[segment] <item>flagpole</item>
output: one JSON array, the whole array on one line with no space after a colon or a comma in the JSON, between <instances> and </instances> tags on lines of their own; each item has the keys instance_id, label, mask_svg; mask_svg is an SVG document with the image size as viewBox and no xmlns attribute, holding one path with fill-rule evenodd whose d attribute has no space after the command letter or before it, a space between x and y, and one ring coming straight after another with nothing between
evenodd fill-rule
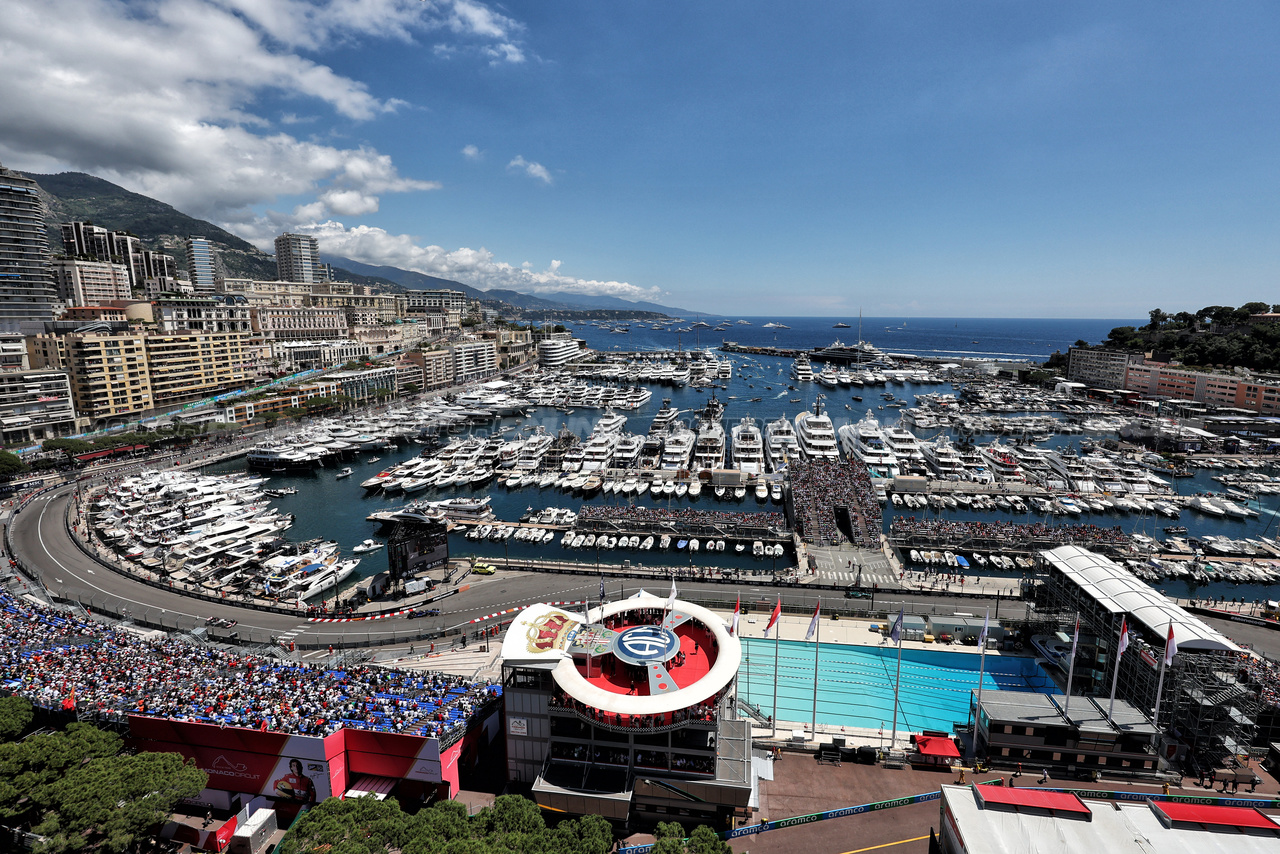
<instances>
[{"instance_id":1,"label":"flagpole","mask_svg":"<svg viewBox=\"0 0 1280 854\"><path fill-rule=\"evenodd\" d=\"M1079 613L1077 612L1076 618L1075 631L1073 638L1066 690L1066 698L1064 706L1064 717L1070 725L1069 710L1072 692L1072 686L1076 648L1079 632Z\"/></svg>"},{"instance_id":2,"label":"flagpole","mask_svg":"<svg viewBox=\"0 0 1280 854\"><path fill-rule=\"evenodd\" d=\"M819 654L820 644L820 595L819 597L818 610L815 610L815 621L819 621L814 633L814 672L813 695L812 727L813 737L815 742L817 741L816 718L817 699L818 693L817 685L818 681Z\"/></svg>"},{"instance_id":3,"label":"flagpole","mask_svg":"<svg viewBox=\"0 0 1280 854\"><path fill-rule=\"evenodd\" d=\"M1125 642L1127 630L1127 619L1122 618L1120 637L1116 645L1115 666L1109 700L1109 704L1107 717L1109 722L1113 721L1114 704L1122 655L1127 645Z\"/></svg>"},{"instance_id":4,"label":"flagpole","mask_svg":"<svg viewBox=\"0 0 1280 854\"><path fill-rule=\"evenodd\" d=\"M902 643L902 638L904 630L902 614L900 611L898 627L897 652L897 665L895 677L895 688L893 710L893 721L889 749L891 753L896 747L896 733L898 717Z\"/></svg>"},{"instance_id":5,"label":"flagpole","mask_svg":"<svg viewBox=\"0 0 1280 854\"><path fill-rule=\"evenodd\" d=\"M1171 621L1166 643L1166 649L1162 659L1159 673L1157 691L1153 716L1153 727L1158 730L1158 724L1162 694L1163 683L1166 669L1171 663L1171 657L1169 653L1169 646L1173 639L1173 625Z\"/></svg>"},{"instance_id":6,"label":"flagpole","mask_svg":"<svg viewBox=\"0 0 1280 854\"><path fill-rule=\"evenodd\" d=\"M989 611L988 607L980 643L980 670L976 701L976 708L974 714L974 738L976 742L977 725L978 715L980 714L985 668L986 635L988 631Z\"/></svg>"},{"instance_id":7,"label":"flagpole","mask_svg":"<svg viewBox=\"0 0 1280 854\"><path fill-rule=\"evenodd\" d=\"M771 738L776 737L778 714L777 696L778 680L778 664L779 642L781 623L780 615L774 626L775 636L775 673L773 683L773 704L772 727Z\"/></svg>"}]
</instances>

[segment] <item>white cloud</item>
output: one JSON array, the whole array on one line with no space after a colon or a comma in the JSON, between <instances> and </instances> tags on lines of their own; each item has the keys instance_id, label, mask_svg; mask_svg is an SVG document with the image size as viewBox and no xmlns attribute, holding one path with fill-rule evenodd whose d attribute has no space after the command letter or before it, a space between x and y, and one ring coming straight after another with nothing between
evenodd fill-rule
<instances>
[{"instance_id":1,"label":"white cloud","mask_svg":"<svg viewBox=\"0 0 1280 854\"><path fill-rule=\"evenodd\" d=\"M283 196L315 197L299 204L309 212L324 204L322 215L354 216L378 210L378 194L432 190L439 184L400 175L390 158L366 146L349 148L271 131L272 121L254 109L263 96L279 94L323 106L340 119L363 122L396 112L405 102L376 96L365 84L304 55L370 39L411 41L418 35L447 36L481 59L484 46L518 44L521 25L470 0L7 0L0 41L0 163L29 171L84 170L161 199L193 214L229 224L254 222L250 209ZM318 117L289 112L279 116L279 126L318 121Z\"/></svg>"},{"instance_id":2,"label":"white cloud","mask_svg":"<svg viewBox=\"0 0 1280 854\"><path fill-rule=\"evenodd\" d=\"M299 229L315 235L323 252L374 265L388 265L454 280L485 290L504 288L532 294L562 292L590 295L613 296L632 301L658 299L663 293L656 287L646 288L624 282L581 279L561 273L561 260L552 260L545 271L536 271L527 261L518 267L498 260L486 248L446 250L438 246L421 246L409 235L390 233L381 228L359 225L348 228L340 222L328 221Z\"/></svg>"},{"instance_id":3,"label":"white cloud","mask_svg":"<svg viewBox=\"0 0 1280 854\"><path fill-rule=\"evenodd\" d=\"M522 155L518 155L508 163L508 170L512 170L523 171L526 175L542 181L548 184L552 184L552 178L548 170L540 163L525 160Z\"/></svg>"},{"instance_id":4,"label":"white cloud","mask_svg":"<svg viewBox=\"0 0 1280 854\"><path fill-rule=\"evenodd\" d=\"M482 160L483 154L477 146L469 144L465 146L461 151L462 155L468 160L475 161Z\"/></svg>"}]
</instances>

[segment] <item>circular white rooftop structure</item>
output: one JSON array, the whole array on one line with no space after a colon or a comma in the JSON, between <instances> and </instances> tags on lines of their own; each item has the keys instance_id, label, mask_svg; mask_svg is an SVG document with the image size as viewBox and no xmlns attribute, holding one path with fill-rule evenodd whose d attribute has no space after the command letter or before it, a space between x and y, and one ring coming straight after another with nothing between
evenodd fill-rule
<instances>
[{"instance_id":1,"label":"circular white rooftop structure","mask_svg":"<svg viewBox=\"0 0 1280 854\"><path fill-rule=\"evenodd\" d=\"M571 698L594 710L626 716L661 715L692 708L713 698L733 681L741 662L741 640L729 632L721 618L702 606L676 600L671 608L666 607L670 600L643 593L581 613L543 604L532 605L515 617L504 639L500 655L505 663L548 669L558 687Z\"/></svg>"}]
</instances>

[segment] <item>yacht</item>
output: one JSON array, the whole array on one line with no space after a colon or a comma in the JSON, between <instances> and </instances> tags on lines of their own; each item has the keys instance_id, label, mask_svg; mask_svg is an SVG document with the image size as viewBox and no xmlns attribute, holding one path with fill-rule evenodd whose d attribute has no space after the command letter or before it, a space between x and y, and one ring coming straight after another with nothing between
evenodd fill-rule
<instances>
[{"instance_id":1,"label":"yacht","mask_svg":"<svg viewBox=\"0 0 1280 854\"><path fill-rule=\"evenodd\" d=\"M731 431L733 463L734 467L747 474L759 474L764 472L764 451L761 433L754 418L745 415Z\"/></svg>"},{"instance_id":2,"label":"yacht","mask_svg":"<svg viewBox=\"0 0 1280 854\"><path fill-rule=\"evenodd\" d=\"M898 423L884 428L883 433L885 445L898 461L899 470L910 469L923 470L925 463L924 455L917 437Z\"/></svg>"},{"instance_id":3,"label":"yacht","mask_svg":"<svg viewBox=\"0 0 1280 854\"><path fill-rule=\"evenodd\" d=\"M804 411L797 415L795 421L795 430L798 447L803 457L808 460L821 459L837 459L839 455L835 432L830 418L821 412L821 399L815 402L813 412Z\"/></svg>"},{"instance_id":4,"label":"yacht","mask_svg":"<svg viewBox=\"0 0 1280 854\"><path fill-rule=\"evenodd\" d=\"M802 354L796 357L791 370L791 377L797 381L810 382L814 380L814 375L808 357Z\"/></svg>"},{"instance_id":5,"label":"yacht","mask_svg":"<svg viewBox=\"0 0 1280 854\"><path fill-rule=\"evenodd\" d=\"M674 471L688 468L693 451L696 435L679 421L674 426L665 439L661 461L661 469Z\"/></svg>"},{"instance_id":6,"label":"yacht","mask_svg":"<svg viewBox=\"0 0 1280 854\"><path fill-rule=\"evenodd\" d=\"M640 456L645 438L629 433L623 433L615 446L611 465L615 468L633 469L639 466Z\"/></svg>"},{"instance_id":7,"label":"yacht","mask_svg":"<svg viewBox=\"0 0 1280 854\"><path fill-rule=\"evenodd\" d=\"M858 459L865 464L873 476L887 478L896 476L898 472L896 457L887 448L882 430L875 416L868 412L860 422L842 426L838 431L841 447L847 456Z\"/></svg>"},{"instance_id":8,"label":"yacht","mask_svg":"<svg viewBox=\"0 0 1280 854\"><path fill-rule=\"evenodd\" d=\"M376 551L384 547L383 543L375 539L369 538L352 548L352 552L356 554L371 552Z\"/></svg>"},{"instance_id":9,"label":"yacht","mask_svg":"<svg viewBox=\"0 0 1280 854\"><path fill-rule=\"evenodd\" d=\"M966 471L962 458L947 435L941 434L931 443L922 443L921 447L929 467L939 479L957 481L965 479Z\"/></svg>"},{"instance_id":10,"label":"yacht","mask_svg":"<svg viewBox=\"0 0 1280 854\"><path fill-rule=\"evenodd\" d=\"M838 388L839 384L838 373L833 364L827 364L817 376L817 380L820 384L829 388Z\"/></svg>"},{"instance_id":11,"label":"yacht","mask_svg":"<svg viewBox=\"0 0 1280 854\"><path fill-rule=\"evenodd\" d=\"M608 467L620 438L617 433L607 431L592 433L582 446L583 452L582 462L580 472L589 472L602 471Z\"/></svg>"},{"instance_id":12,"label":"yacht","mask_svg":"<svg viewBox=\"0 0 1280 854\"><path fill-rule=\"evenodd\" d=\"M797 457L798 453L798 444L795 432L790 421L784 415L778 419L767 424L765 431L764 449L770 468L774 471L780 471L786 468L788 461Z\"/></svg>"},{"instance_id":13,"label":"yacht","mask_svg":"<svg viewBox=\"0 0 1280 854\"><path fill-rule=\"evenodd\" d=\"M987 467L999 481L1024 482L1026 478L1019 459L997 441L989 445L981 446L978 450Z\"/></svg>"},{"instance_id":14,"label":"yacht","mask_svg":"<svg viewBox=\"0 0 1280 854\"><path fill-rule=\"evenodd\" d=\"M539 468L543 456L554 441L552 437L546 433L545 428L539 426L536 432L527 438L521 448L515 463L517 469L526 472L532 472Z\"/></svg>"},{"instance_id":15,"label":"yacht","mask_svg":"<svg viewBox=\"0 0 1280 854\"><path fill-rule=\"evenodd\" d=\"M655 415L649 431L650 436L667 432L678 416L679 410L671 406L671 399L663 398L662 407Z\"/></svg>"},{"instance_id":16,"label":"yacht","mask_svg":"<svg viewBox=\"0 0 1280 854\"><path fill-rule=\"evenodd\" d=\"M699 420L697 437L694 448L694 471L723 469L725 460L725 435L723 427L718 419L704 417Z\"/></svg>"}]
</instances>

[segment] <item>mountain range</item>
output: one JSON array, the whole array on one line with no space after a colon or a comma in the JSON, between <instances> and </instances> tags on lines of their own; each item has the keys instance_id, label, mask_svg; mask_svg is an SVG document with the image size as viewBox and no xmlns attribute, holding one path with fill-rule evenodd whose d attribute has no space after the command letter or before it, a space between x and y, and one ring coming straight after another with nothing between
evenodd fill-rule
<instances>
[{"instance_id":1,"label":"mountain range","mask_svg":"<svg viewBox=\"0 0 1280 854\"><path fill-rule=\"evenodd\" d=\"M62 249L60 223L71 221L86 221L111 230L128 232L140 238L146 248L172 253L181 269L186 269L185 238L204 237L216 247L229 277L274 280L277 274L274 257L213 223L189 216L166 203L126 189L104 179L78 171L53 174L28 174L38 183L49 211L48 228L51 248L57 253ZM556 292L534 296L507 289L482 290L459 282L391 266L371 265L340 256L321 255L334 268L335 278L390 290L451 289L462 291L473 299L503 302L521 309L555 311L594 309L649 311L676 315L693 313L649 302L632 302L613 297Z\"/></svg>"}]
</instances>

